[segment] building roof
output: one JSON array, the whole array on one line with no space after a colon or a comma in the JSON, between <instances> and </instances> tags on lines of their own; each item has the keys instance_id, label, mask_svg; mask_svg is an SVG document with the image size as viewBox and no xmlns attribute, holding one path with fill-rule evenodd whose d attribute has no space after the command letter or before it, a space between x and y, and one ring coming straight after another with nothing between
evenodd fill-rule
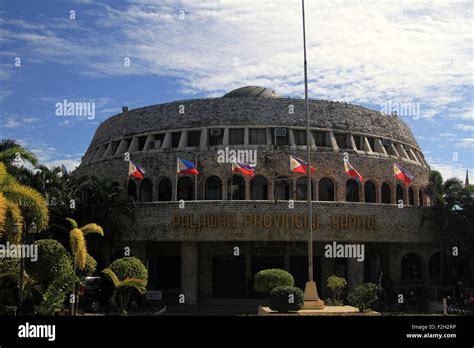
<instances>
[{"instance_id":1,"label":"building roof","mask_svg":"<svg viewBox=\"0 0 474 348\"><path fill-rule=\"evenodd\" d=\"M274 91L260 87L249 87L237 89L220 98L186 100L144 107L127 111L108 118L97 129L90 146L92 147L104 142L138 134L177 129L217 126L224 125L231 126L235 125L248 126L275 126L284 127L305 126L304 99L278 97ZM322 100L310 100L310 127L338 130L347 132L368 134L397 140L419 148L409 127L397 116L386 115L376 111L352 104Z\"/></svg>"}]
</instances>

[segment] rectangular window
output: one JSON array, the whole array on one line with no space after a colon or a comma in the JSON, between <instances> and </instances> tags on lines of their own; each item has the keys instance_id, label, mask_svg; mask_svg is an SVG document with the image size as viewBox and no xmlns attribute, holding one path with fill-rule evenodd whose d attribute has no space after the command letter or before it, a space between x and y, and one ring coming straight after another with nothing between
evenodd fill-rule
<instances>
[{"instance_id":1,"label":"rectangular window","mask_svg":"<svg viewBox=\"0 0 474 348\"><path fill-rule=\"evenodd\" d=\"M116 152L118 148L119 142L120 141L113 141L112 144L111 154L114 155Z\"/></svg>"},{"instance_id":2,"label":"rectangular window","mask_svg":"<svg viewBox=\"0 0 474 348\"><path fill-rule=\"evenodd\" d=\"M337 144L339 148L341 148L345 149L349 148L348 144L347 143L347 136L344 134L334 134L336 141Z\"/></svg>"},{"instance_id":3,"label":"rectangular window","mask_svg":"<svg viewBox=\"0 0 474 348\"><path fill-rule=\"evenodd\" d=\"M249 129L249 144L252 145L266 145L266 129Z\"/></svg>"},{"instance_id":4,"label":"rectangular window","mask_svg":"<svg viewBox=\"0 0 474 348\"><path fill-rule=\"evenodd\" d=\"M223 145L223 136L224 130L219 128L211 128L213 129L209 129L209 146Z\"/></svg>"},{"instance_id":5,"label":"rectangular window","mask_svg":"<svg viewBox=\"0 0 474 348\"><path fill-rule=\"evenodd\" d=\"M295 141L295 145L305 145L307 144L306 140L306 131L304 130L293 130L294 137Z\"/></svg>"},{"instance_id":6,"label":"rectangular window","mask_svg":"<svg viewBox=\"0 0 474 348\"><path fill-rule=\"evenodd\" d=\"M375 152L375 139L371 137L367 137L367 139L372 151Z\"/></svg>"},{"instance_id":7,"label":"rectangular window","mask_svg":"<svg viewBox=\"0 0 474 348\"><path fill-rule=\"evenodd\" d=\"M188 133L188 147L197 147L200 145L200 141L201 131L192 131Z\"/></svg>"},{"instance_id":8,"label":"rectangular window","mask_svg":"<svg viewBox=\"0 0 474 348\"><path fill-rule=\"evenodd\" d=\"M229 145L243 145L244 143L244 129L240 129L242 128L238 129L229 129Z\"/></svg>"},{"instance_id":9,"label":"rectangular window","mask_svg":"<svg viewBox=\"0 0 474 348\"><path fill-rule=\"evenodd\" d=\"M361 138L362 140L361 136L355 135L353 135L354 142L357 150L362 150L362 145Z\"/></svg>"},{"instance_id":10,"label":"rectangular window","mask_svg":"<svg viewBox=\"0 0 474 348\"><path fill-rule=\"evenodd\" d=\"M157 134L153 136L154 141L150 148L156 149L160 149L162 145L164 138L165 134L163 133L159 134Z\"/></svg>"},{"instance_id":11,"label":"rectangular window","mask_svg":"<svg viewBox=\"0 0 474 348\"><path fill-rule=\"evenodd\" d=\"M272 129L272 133L271 140L273 145L281 146L284 145L289 145L289 141L288 128L274 128Z\"/></svg>"},{"instance_id":12,"label":"rectangular window","mask_svg":"<svg viewBox=\"0 0 474 348\"><path fill-rule=\"evenodd\" d=\"M313 134L314 139L317 147L327 147L326 138L326 132L314 131Z\"/></svg>"},{"instance_id":13,"label":"rectangular window","mask_svg":"<svg viewBox=\"0 0 474 348\"><path fill-rule=\"evenodd\" d=\"M138 146L138 151L142 151L144 148L146 141L147 137L145 136L141 136L143 137L139 137L138 142L139 143Z\"/></svg>"},{"instance_id":14,"label":"rectangular window","mask_svg":"<svg viewBox=\"0 0 474 348\"><path fill-rule=\"evenodd\" d=\"M172 133L171 146L173 148L177 148L179 145L180 140L181 136L181 132L174 132L176 133Z\"/></svg>"}]
</instances>

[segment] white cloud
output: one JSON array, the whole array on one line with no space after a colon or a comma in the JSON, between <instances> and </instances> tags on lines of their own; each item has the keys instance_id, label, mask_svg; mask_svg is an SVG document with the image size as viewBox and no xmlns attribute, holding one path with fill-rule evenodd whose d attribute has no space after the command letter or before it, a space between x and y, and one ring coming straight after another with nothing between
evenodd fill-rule
<instances>
[{"instance_id":1,"label":"white cloud","mask_svg":"<svg viewBox=\"0 0 474 348\"><path fill-rule=\"evenodd\" d=\"M432 163L430 167L433 169L438 170L442 175L445 180L454 177L458 178L464 182L466 174L466 170L468 169L470 173L474 173L474 168L466 168L460 167L460 166L453 163L454 164L442 163ZM470 178L472 183L473 179L471 178Z\"/></svg>"},{"instance_id":2,"label":"white cloud","mask_svg":"<svg viewBox=\"0 0 474 348\"><path fill-rule=\"evenodd\" d=\"M458 129L465 131L474 131L474 126L472 125L461 124L457 124L456 123L455 128Z\"/></svg>"},{"instance_id":3,"label":"white cloud","mask_svg":"<svg viewBox=\"0 0 474 348\"><path fill-rule=\"evenodd\" d=\"M50 28L27 32L24 23L19 23L20 32L5 29L3 35L6 39L22 41L29 52L43 60L69 64L81 73L90 76L111 76L141 74L179 77L183 91L190 94L203 93L209 96L216 96L243 85L256 84L271 87L283 95L303 96L301 10L299 2L252 1L248 0L220 2L183 0L179 2L164 0L158 4L150 1L133 2L120 11L108 5L99 3L85 6L86 13L96 19L95 23L99 28L76 25L74 34ZM446 112L451 118L472 119L472 106L469 98L463 90L468 90L472 83L471 70L465 68L472 63L472 34L471 30L472 10L468 3L422 2L306 2L310 95L314 97L363 103L381 104L388 100L421 102L421 117L430 118ZM123 66L125 57L130 58L130 67ZM184 10L184 18L180 19L179 9Z\"/></svg>"}]
</instances>

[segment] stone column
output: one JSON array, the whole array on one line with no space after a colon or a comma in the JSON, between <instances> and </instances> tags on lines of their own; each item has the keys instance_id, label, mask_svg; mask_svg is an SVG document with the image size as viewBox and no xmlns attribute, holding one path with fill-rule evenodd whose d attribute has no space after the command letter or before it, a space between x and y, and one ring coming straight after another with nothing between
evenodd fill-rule
<instances>
[{"instance_id":1,"label":"stone column","mask_svg":"<svg viewBox=\"0 0 474 348\"><path fill-rule=\"evenodd\" d=\"M196 305L198 296L198 243L185 241L181 245L181 284L182 290L185 296L185 304L190 305Z\"/></svg>"},{"instance_id":2,"label":"stone column","mask_svg":"<svg viewBox=\"0 0 474 348\"><path fill-rule=\"evenodd\" d=\"M348 258L347 260L348 274L348 290L350 291L354 289L356 287L363 284L364 280L364 262L360 262L355 258Z\"/></svg>"}]
</instances>

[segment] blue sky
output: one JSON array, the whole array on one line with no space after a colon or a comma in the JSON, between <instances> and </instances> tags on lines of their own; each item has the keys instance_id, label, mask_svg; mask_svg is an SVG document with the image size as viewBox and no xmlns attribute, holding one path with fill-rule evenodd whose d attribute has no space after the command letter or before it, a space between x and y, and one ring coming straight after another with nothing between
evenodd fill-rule
<instances>
[{"instance_id":1,"label":"blue sky","mask_svg":"<svg viewBox=\"0 0 474 348\"><path fill-rule=\"evenodd\" d=\"M100 122L120 111L123 104L133 108L181 99L221 96L228 91L246 85L269 86L284 96L303 97L301 10L300 1L252 1L248 0L218 1L69 1L3 0L0 6L0 138L13 137L35 152L48 165L65 164L71 170L78 164ZM308 60L310 97L350 102L379 110L390 103L416 106L420 111L398 114L409 124L431 165L446 175L464 178L466 167L474 174L473 41L473 1L422 1L417 2L369 1L307 1ZM54 104L64 101L96 103L95 118L56 116Z\"/></svg>"}]
</instances>

